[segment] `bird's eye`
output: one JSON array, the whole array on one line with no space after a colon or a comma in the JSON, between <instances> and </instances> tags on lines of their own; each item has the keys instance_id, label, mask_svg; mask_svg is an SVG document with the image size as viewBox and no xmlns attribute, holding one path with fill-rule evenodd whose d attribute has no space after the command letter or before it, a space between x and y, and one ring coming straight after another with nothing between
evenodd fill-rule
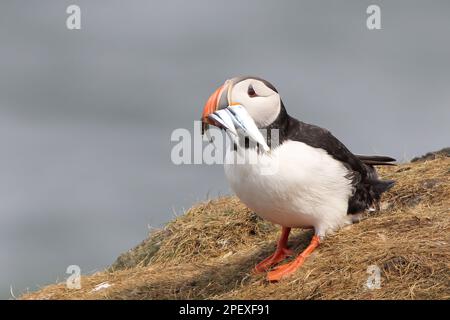
<instances>
[{"instance_id":1,"label":"bird's eye","mask_svg":"<svg viewBox=\"0 0 450 320\"><path fill-rule=\"evenodd\" d=\"M251 86L253 85L249 85L248 89L248 93L249 97L257 97L257 95L253 87Z\"/></svg>"}]
</instances>

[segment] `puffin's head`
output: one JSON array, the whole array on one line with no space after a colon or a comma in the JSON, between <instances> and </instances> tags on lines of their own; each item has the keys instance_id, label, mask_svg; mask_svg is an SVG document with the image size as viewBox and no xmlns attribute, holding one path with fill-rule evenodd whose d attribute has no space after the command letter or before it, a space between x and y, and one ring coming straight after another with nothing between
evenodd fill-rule
<instances>
[{"instance_id":1,"label":"puffin's head","mask_svg":"<svg viewBox=\"0 0 450 320\"><path fill-rule=\"evenodd\" d=\"M263 128L275 121L279 114L281 109L281 99L275 87L267 81L260 78L247 76L245 77L236 77L227 81L212 94L205 105L202 116L202 121L204 125L211 124L215 125L207 116L216 111L234 105L242 105L253 119L258 128Z\"/></svg>"}]
</instances>

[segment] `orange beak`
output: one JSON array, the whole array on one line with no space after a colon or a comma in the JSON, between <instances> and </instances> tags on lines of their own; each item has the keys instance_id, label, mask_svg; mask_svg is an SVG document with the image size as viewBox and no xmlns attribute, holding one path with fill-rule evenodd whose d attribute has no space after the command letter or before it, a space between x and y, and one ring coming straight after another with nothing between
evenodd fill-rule
<instances>
[{"instance_id":1,"label":"orange beak","mask_svg":"<svg viewBox=\"0 0 450 320\"><path fill-rule=\"evenodd\" d=\"M234 78L228 80L221 86L210 96L205 105L203 111L201 120L202 122L202 135L210 124L221 128L222 126L214 120L208 116L218 110L224 109L230 105L234 105L231 100L230 93L235 83L239 82L241 78Z\"/></svg>"},{"instance_id":2,"label":"orange beak","mask_svg":"<svg viewBox=\"0 0 450 320\"><path fill-rule=\"evenodd\" d=\"M223 85L218 88L209 98L206 103L203 110L202 115L201 122L202 120L202 135L208 127L210 125L218 125L215 121L210 118L209 119L209 115L213 113L217 110L218 110L221 97L224 92L224 91L227 86Z\"/></svg>"},{"instance_id":3,"label":"orange beak","mask_svg":"<svg viewBox=\"0 0 450 320\"><path fill-rule=\"evenodd\" d=\"M203 110L202 117L202 122L209 124L214 124L208 117L208 116L216 111L218 106L219 99L223 89L223 86L221 86L210 96L205 105Z\"/></svg>"}]
</instances>

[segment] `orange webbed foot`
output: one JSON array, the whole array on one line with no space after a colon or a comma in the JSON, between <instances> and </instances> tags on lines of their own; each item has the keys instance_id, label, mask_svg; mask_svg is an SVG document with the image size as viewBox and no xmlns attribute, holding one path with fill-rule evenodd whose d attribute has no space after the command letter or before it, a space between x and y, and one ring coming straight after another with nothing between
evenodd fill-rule
<instances>
[{"instance_id":1,"label":"orange webbed foot","mask_svg":"<svg viewBox=\"0 0 450 320\"><path fill-rule=\"evenodd\" d=\"M285 259L287 256L292 255L292 251L287 248L287 244L289 235L291 228L287 227L282 227L282 230L280 238L278 242L276 251L270 256L255 266L254 272L259 273L267 271L271 267L276 264Z\"/></svg>"},{"instance_id":2,"label":"orange webbed foot","mask_svg":"<svg viewBox=\"0 0 450 320\"><path fill-rule=\"evenodd\" d=\"M256 265L254 269L255 273L260 273L265 272L273 266L278 263L285 259L287 257L292 255L293 251L287 248L279 248L273 254Z\"/></svg>"},{"instance_id":3,"label":"orange webbed foot","mask_svg":"<svg viewBox=\"0 0 450 320\"><path fill-rule=\"evenodd\" d=\"M267 280L272 281L280 281L281 279L289 276L296 272L301 266L309 255L313 252L315 248L317 248L320 242L319 237L315 235L312 239L309 245L295 260L289 263L280 266L271 271L267 275Z\"/></svg>"},{"instance_id":4,"label":"orange webbed foot","mask_svg":"<svg viewBox=\"0 0 450 320\"><path fill-rule=\"evenodd\" d=\"M293 261L277 267L273 270L267 273L267 280L272 282L275 281L280 281L281 279L289 276L297 271L303 263L305 259L304 257L299 256Z\"/></svg>"}]
</instances>

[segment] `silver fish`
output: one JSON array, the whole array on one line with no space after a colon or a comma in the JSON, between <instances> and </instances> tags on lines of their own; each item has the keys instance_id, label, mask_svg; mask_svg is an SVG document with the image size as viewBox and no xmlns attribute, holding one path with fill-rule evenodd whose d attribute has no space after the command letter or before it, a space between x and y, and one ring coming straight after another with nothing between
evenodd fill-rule
<instances>
[{"instance_id":1,"label":"silver fish","mask_svg":"<svg viewBox=\"0 0 450 320\"><path fill-rule=\"evenodd\" d=\"M233 117L227 109L222 109L224 110L219 110L209 115L209 118L218 123L222 126L222 128L227 130L233 134L237 136L237 132L235 126L234 127L234 122L232 118Z\"/></svg>"},{"instance_id":2,"label":"silver fish","mask_svg":"<svg viewBox=\"0 0 450 320\"><path fill-rule=\"evenodd\" d=\"M236 126L242 130L245 134L251 138L260 145L267 153L270 149L265 139L257 127L254 121L243 106L239 105L234 105L227 107L231 115L231 118Z\"/></svg>"}]
</instances>

